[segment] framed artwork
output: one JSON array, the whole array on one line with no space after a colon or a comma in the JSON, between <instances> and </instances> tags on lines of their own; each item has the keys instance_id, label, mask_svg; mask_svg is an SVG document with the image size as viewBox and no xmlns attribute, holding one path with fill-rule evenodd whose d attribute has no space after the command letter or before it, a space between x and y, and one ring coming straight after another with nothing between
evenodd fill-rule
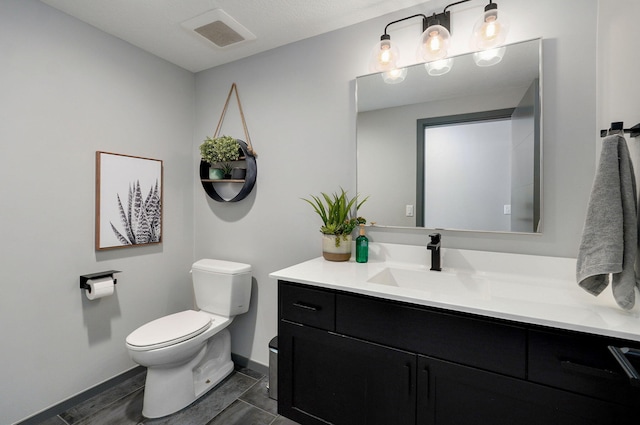
<instances>
[{"instance_id":1,"label":"framed artwork","mask_svg":"<svg viewBox=\"0 0 640 425\"><path fill-rule=\"evenodd\" d=\"M158 160L98 151L96 155L96 203L95 244L96 250L102 250L162 243L163 193L163 161Z\"/></svg>"}]
</instances>

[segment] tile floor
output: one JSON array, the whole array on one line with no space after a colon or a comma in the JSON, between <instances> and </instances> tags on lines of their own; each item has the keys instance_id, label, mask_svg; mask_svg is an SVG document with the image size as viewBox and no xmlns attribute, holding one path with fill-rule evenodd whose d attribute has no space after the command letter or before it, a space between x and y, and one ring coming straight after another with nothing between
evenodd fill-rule
<instances>
[{"instance_id":1,"label":"tile floor","mask_svg":"<svg viewBox=\"0 0 640 425\"><path fill-rule=\"evenodd\" d=\"M296 423L277 414L277 402L269 398L267 392L267 377L249 369L239 368L208 393L188 407L167 417L156 419L145 419L142 415L142 408L145 371L89 399L58 415L43 421L38 425L126 425L130 424L161 425L296 425Z\"/></svg>"}]
</instances>

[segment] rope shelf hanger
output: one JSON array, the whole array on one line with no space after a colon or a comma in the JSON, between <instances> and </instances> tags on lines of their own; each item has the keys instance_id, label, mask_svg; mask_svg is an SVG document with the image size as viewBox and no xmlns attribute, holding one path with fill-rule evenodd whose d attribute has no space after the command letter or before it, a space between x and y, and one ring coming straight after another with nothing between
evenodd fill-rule
<instances>
[{"instance_id":1,"label":"rope shelf hanger","mask_svg":"<svg viewBox=\"0 0 640 425\"><path fill-rule=\"evenodd\" d=\"M236 83L232 83L232 84L225 103L217 126L214 134L213 138L219 137L219 134L225 117L232 94L235 91L236 98L245 135L248 153L249 152L252 156L257 157L257 154L253 148L250 138L245 118Z\"/></svg>"},{"instance_id":2,"label":"rope shelf hanger","mask_svg":"<svg viewBox=\"0 0 640 425\"><path fill-rule=\"evenodd\" d=\"M215 181L208 179L209 164L201 159L200 166L200 176L203 188L209 197L218 202L237 202L247 197L251 192L255 186L257 175L257 167L256 160L257 154L253 148L250 138L236 83L232 83L231 88L229 92L225 103L213 137L214 139L220 136L220 132L233 92L235 92L246 141L236 139L244 156L244 160L246 163L246 174L241 190L231 199L225 199L216 191L215 184L226 182L224 180Z\"/></svg>"}]
</instances>

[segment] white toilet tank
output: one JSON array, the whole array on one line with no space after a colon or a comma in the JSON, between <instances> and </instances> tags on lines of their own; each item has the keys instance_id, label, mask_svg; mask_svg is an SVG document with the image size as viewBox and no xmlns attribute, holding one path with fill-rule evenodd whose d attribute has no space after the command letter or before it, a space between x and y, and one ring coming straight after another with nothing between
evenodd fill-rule
<instances>
[{"instance_id":1,"label":"white toilet tank","mask_svg":"<svg viewBox=\"0 0 640 425\"><path fill-rule=\"evenodd\" d=\"M201 310L226 317L231 317L248 311L251 292L251 266L247 264L211 259L202 259L192 265L192 276L196 305Z\"/></svg>"}]
</instances>

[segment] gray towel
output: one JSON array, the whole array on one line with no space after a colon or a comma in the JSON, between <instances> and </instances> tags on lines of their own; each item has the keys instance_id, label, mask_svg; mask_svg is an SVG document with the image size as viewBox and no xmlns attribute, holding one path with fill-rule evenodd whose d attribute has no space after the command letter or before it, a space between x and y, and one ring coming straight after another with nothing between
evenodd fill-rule
<instances>
[{"instance_id":1,"label":"gray towel","mask_svg":"<svg viewBox=\"0 0 640 425\"><path fill-rule=\"evenodd\" d=\"M607 136L604 140L599 164L592 190L577 261L577 280L580 286L593 295L597 296L608 286L610 273L614 297L619 306L625 309L630 309L634 306L636 281L634 265L638 251L638 224L635 176L626 141L620 134Z\"/></svg>"}]
</instances>

